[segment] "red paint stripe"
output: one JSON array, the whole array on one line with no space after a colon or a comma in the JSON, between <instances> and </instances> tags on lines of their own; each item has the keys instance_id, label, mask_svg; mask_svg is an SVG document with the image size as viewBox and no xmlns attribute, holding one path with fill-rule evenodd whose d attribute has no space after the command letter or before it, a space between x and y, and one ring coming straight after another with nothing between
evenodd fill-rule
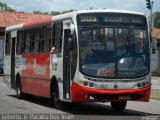
<instances>
[{"instance_id":1,"label":"red paint stripe","mask_svg":"<svg viewBox=\"0 0 160 120\"><path fill-rule=\"evenodd\" d=\"M52 18L53 17L49 16L47 18L40 20L36 20L38 21L24 23L23 26L24 28L28 27L37 26L43 24L45 24L51 22Z\"/></svg>"},{"instance_id":2,"label":"red paint stripe","mask_svg":"<svg viewBox=\"0 0 160 120\"><path fill-rule=\"evenodd\" d=\"M149 100L151 90L151 86L145 87L146 88L136 89L130 89L130 90L128 89L124 90L126 89L122 90L109 90L95 89L84 87L81 86L75 83L73 83L72 86L72 102L100 102L104 101L102 102L108 102L112 100L93 100L86 98L86 95L89 94L101 94L112 95L125 94L123 95L127 94L131 94L144 95L144 97L140 99L136 100L137 101L141 101L148 102ZM134 99L133 101L135 101Z\"/></svg>"}]
</instances>

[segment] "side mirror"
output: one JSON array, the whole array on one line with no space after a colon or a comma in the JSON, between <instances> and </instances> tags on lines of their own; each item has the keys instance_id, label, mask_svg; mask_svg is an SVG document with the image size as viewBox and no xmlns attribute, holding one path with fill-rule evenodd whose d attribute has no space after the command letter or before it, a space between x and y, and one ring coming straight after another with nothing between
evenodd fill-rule
<instances>
[{"instance_id":1,"label":"side mirror","mask_svg":"<svg viewBox=\"0 0 160 120\"><path fill-rule=\"evenodd\" d=\"M71 33L69 34L73 35L75 30L74 25L72 24L70 24L70 27Z\"/></svg>"},{"instance_id":2,"label":"side mirror","mask_svg":"<svg viewBox=\"0 0 160 120\"><path fill-rule=\"evenodd\" d=\"M71 24L70 27L70 35L69 33L67 41L68 43L68 50L70 50L70 51L74 48L73 37L75 29L73 24Z\"/></svg>"},{"instance_id":3,"label":"side mirror","mask_svg":"<svg viewBox=\"0 0 160 120\"><path fill-rule=\"evenodd\" d=\"M74 48L73 41L73 35L70 35L67 40L68 44L68 50L70 50L70 51Z\"/></svg>"}]
</instances>

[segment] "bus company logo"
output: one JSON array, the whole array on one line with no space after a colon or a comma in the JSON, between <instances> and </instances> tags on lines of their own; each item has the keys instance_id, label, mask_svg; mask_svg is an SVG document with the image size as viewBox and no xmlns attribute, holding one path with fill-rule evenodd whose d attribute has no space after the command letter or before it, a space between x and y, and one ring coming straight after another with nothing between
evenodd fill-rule
<instances>
[{"instance_id":1,"label":"bus company logo","mask_svg":"<svg viewBox=\"0 0 160 120\"><path fill-rule=\"evenodd\" d=\"M24 58L20 58L20 65L21 69L25 70L26 68L26 59ZM17 62L18 62L18 61L17 60Z\"/></svg>"},{"instance_id":2,"label":"bus company logo","mask_svg":"<svg viewBox=\"0 0 160 120\"><path fill-rule=\"evenodd\" d=\"M116 84L114 84L114 88L117 89L118 89L118 85Z\"/></svg>"},{"instance_id":3,"label":"bus company logo","mask_svg":"<svg viewBox=\"0 0 160 120\"><path fill-rule=\"evenodd\" d=\"M114 81L113 83L114 85L114 89L118 89L118 84L119 82L118 81Z\"/></svg>"},{"instance_id":4,"label":"bus company logo","mask_svg":"<svg viewBox=\"0 0 160 120\"><path fill-rule=\"evenodd\" d=\"M46 75L46 66L40 65L37 64L36 59L34 59L34 70L35 74L44 75Z\"/></svg>"}]
</instances>

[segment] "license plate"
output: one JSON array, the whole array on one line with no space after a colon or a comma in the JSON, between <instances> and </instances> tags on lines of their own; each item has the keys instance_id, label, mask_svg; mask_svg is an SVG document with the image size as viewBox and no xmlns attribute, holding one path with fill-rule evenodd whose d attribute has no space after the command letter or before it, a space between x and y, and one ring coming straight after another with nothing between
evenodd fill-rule
<instances>
[{"instance_id":1,"label":"license plate","mask_svg":"<svg viewBox=\"0 0 160 120\"><path fill-rule=\"evenodd\" d=\"M131 96L119 96L119 100L131 100Z\"/></svg>"}]
</instances>

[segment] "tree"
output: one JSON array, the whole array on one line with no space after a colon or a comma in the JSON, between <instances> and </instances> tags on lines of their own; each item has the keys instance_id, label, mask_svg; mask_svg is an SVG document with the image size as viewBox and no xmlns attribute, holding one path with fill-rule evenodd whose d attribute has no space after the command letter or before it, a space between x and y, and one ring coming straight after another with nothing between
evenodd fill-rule
<instances>
[{"instance_id":1,"label":"tree","mask_svg":"<svg viewBox=\"0 0 160 120\"><path fill-rule=\"evenodd\" d=\"M69 9L71 10L66 10L60 13L62 14L72 12L77 10Z\"/></svg>"},{"instance_id":2,"label":"tree","mask_svg":"<svg viewBox=\"0 0 160 120\"><path fill-rule=\"evenodd\" d=\"M58 11L51 11L50 15L54 15L52 16L56 15L60 15L61 13Z\"/></svg>"},{"instance_id":3,"label":"tree","mask_svg":"<svg viewBox=\"0 0 160 120\"><path fill-rule=\"evenodd\" d=\"M43 12L37 11L33 11L34 14L40 14L49 15L49 12Z\"/></svg>"},{"instance_id":4,"label":"tree","mask_svg":"<svg viewBox=\"0 0 160 120\"><path fill-rule=\"evenodd\" d=\"M159 28L160 28L160 12L157 12L153 15L155 15L154 22L154 27Z\"/></svg>"},{"instance_id":5,"label":"tree","mask_svg":"<svg viewBox=\"0 0 160 120\"><path fill-rule=\"evenodd\" d=\"M66 10L61 12L57 11L50 11L52 12L48 15L58 15L71 12L75 11L77 10L71 9L70 10Z\"/></svg>"},{"instance_id":6,"label":"tree","mask_svg":"<svg viewBox=\"0 0 160 120\"><path fill-rule=\"evenodd\" d=\"M7 4L0 2L0 10L6 11L15 12L15 10L9 7Z\"/></svg>"}]
</instances>

